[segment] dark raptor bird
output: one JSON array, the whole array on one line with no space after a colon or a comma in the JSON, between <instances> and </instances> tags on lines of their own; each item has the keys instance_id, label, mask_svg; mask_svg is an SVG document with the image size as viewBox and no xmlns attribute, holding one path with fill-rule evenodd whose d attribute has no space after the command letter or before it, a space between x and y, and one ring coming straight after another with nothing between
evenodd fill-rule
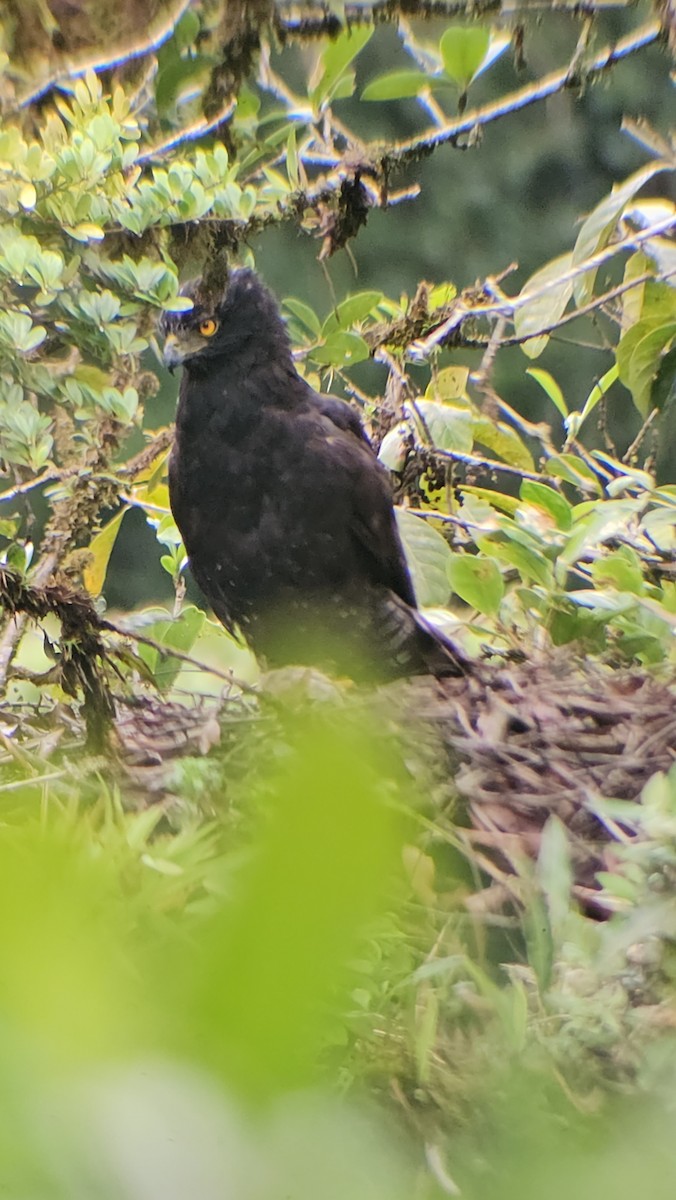
<instances>
[{"instance_id":1,"label":"dark raptor bird","mask_svg":"<svg viewBox=\"0 0 676 1200\"><path fill-rule=\"evenodd\" d=\"M184 289L195 304L190 312L163 316L164 358L169 367L184 365L169 474L171 508L186 547L195 579L221 622L234 634L239 628L255 652L271 666L310 664L360 680L380 680L413 674L459 674L462 660L450 642L419 613L395 520L388 476L376 459L357 416L345 401L317 394L296 372L286 328L274 298L254 272L244 268L231 274L221 299L206 304L198 282Z\"/></svg>"}]
</instances>

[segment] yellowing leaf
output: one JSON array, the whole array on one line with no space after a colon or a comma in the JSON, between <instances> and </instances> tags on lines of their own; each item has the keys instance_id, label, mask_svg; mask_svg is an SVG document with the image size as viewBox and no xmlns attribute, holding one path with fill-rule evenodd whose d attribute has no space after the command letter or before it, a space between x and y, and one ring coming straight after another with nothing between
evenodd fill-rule
<instances>
[{"instance_id":1,"label":"yellowing leaf","mask_svg":"<svg viewBox=\"0 0 676 1200\"><path fill-rule=\"evenodd\" d=\"M111 521L96 534L89 546L89 550L93 557L90 563L83 572L84 585L92 595L96 596L101 593L104 583L111 554L123 519L128 510L125 506L113 517Z\"/></svg>"},{"instance_id":2,"label":"yellowing leaf","mask_svg":"<svg viewBox=\"0 0 676 1200\"><path fill-rule=\"evenodd\" d=\"M469 373L469 368L462 366L453 366L444 369L429 383L425 394L427 399L436 400L444 402L460 399L465 395Z\"/></svg>"},{"instance_id":3,"label":"yellowing leaf","mask_svg":"<svg viewBox=\"0 0 676 1200\"><path fill-rule=\"evenodd\" d=\"M474 441L479 443L505 462L523 470L534 471L534 464L532 455L517 433L509 426L501 422L494 422L484 417L473 419Z\"/></svg>"}]
</instances>

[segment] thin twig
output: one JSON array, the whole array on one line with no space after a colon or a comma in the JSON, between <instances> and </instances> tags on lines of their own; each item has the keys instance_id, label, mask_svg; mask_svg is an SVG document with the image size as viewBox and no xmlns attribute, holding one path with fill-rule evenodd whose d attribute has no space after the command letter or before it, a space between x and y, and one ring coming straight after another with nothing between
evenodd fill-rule
<instances>
[{"instance_id":1,"label":"thin twig","mask_svg":"<svg viewBox=\"0 0 676 1200\"><path fill-rule=\"evenodd\" d=\"M450 316L428 335L411 343L409 349L421 357L450 337L466 319L475 317L510 316L563 284L571 282L609 262L619 253L636 250L645 242L676 227L676 216L672 215L637 233L619 240L572 267L555 279L549 280L537 288L514 297L504 297L492 303L476 305L467 304L462 298L454 303ZM676 275L675 269L657 275L647 273L619 285L581 307L570 312L539 330L504 339L502 345L518 344L556 329L577 317L585 315L630 290L650 281L664 281Z\"/></svg>"},{"instance_id":2,"label":"thin twig","mask_svg":"<svg viewBox=\"0 0 676 1200\"><path fill-rule=\"evenodd\" d=\"M522 478L540 482L552 478L546 474L533 472L500 461L483 458L477 455L450 450L444 450L431 446L429 448L435 457L454 462L459 462L469 465L483 468L492 471L498 471Z\"/></svg>"},{"instance_id":3,"label":"thin twig","mask_svg":"<svg viewBox=\"0 0 676 1200\"><path fill-rule=\"evenodd\" d=\"M124 478L134 478L149 467L163 452L171 447L173 440L173 425L157 433L147 445L126 463L118 469L118 476Z\"/></svg>"},{"instance_id":4,"label":"thin twig","mask_svg":"<svg viewBox=\"0 0 676 1200\"><path fill-rule=\"evenodd\" d=\"M214 131L231 118L236 108L236 99L229 99L216 115L208 119L203 117L183 128L162 142L150 147L136 158L136 163L141 164L159 159L178 146L202 137Z\"/></svg>"},{"instance_id":5,"label":"thin twig","mask_svg":"<svg viewBox=\"0 0 676 1200\"><path fill-rule=\"evenodd\" d=\"M19 496L26 494L45 483L53 482L57 480L61 477L59 473L51 471L46 471L41 475L13 487L0 494L0 504L13 500Z\"/></svg>"},{"instance_id":6,"label":"thin twig","mask_svg":"<svg viewBox=\"0 0 676 1200\"><path fill-rule=\"evenodd\" d=\"M245 693L260 698L260 692L256 687L238 678L230 671L226 672L217 667L204 663L190 655L168 646L151 637L105 619L100 619L99 627L102 631L114 633L119 636L129 639L153 649L165 657L174 658L191 666L221 679Z\"/></svg>"}]
</instances>

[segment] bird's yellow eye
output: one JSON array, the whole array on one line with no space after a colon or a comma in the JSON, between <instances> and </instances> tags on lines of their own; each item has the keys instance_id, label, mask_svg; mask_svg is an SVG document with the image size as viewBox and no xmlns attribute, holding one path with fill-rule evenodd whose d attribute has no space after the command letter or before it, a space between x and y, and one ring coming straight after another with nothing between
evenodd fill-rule
<instances>
[{"instance_id":1,"label":"bird's yellow eye","mask_svg":"<svg viewBox=\"0 0 676 1200\"><path fill-rule=\"evenodd\" d=\"M213 336L217 330L218 326L217 322L212 319L206 319L201 321L199 328L200 332L203 336L208 338Z\"/></svg>"}]
</instances>

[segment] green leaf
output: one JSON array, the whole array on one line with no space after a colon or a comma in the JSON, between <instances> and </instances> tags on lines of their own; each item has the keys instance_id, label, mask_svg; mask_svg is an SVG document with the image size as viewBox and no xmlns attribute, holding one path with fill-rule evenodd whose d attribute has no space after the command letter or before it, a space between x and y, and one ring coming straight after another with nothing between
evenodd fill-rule
<instances>
[{"instance_id":1,"label":"green leaf","mask_svg":"<svg viewBox=\"0 0 676 1200\"><path fill-rule=\"evenodd\" d=\"M572 565L590 549L602 543L611 537L627 533L627 524L639 514L644 505L644 499L609 501L598 505L591 502L583 507L587 510L583 516L574 523L572 535L559 557L559 562L563 565Z\"/></svg>"},{"instance_id":2,"label":"green leaf","mask_svg":"<svg viewBox=\"0 0 676 1200\"><path fill-rule=\"evenodd\" d=\"M499 566L495 559L487 557L476 557L469 554L461 554L451 553L447 566L448 576L453 592L475 609L485 615L496 615L504 595L504 583Z\"/></svg>"},{"instance_id":3,"label":"green leaf","mask_svg":"<svg viewBox=\"0 0 676 1200\"><path fill-rule=\"evenodd\" d=\"M506 522L502 532L485 538L476 538L477 549L486 556L492 555L500 561L517 569L522 579L526 582L534 581L545 588L551 588L553 575L552 564L542 553L512 536Z\"/></svg>"},{"instance_id":4,"label":"green leaf","mask_svg":"<svg viewBox=\"0 0 676 1200\"><path fill-rule=\"evenodd\" d=\"M324 102L330 100L350 65L368 42L374 31L374 27L365 25L360 27L354 27L341 33L336 39L328 44L321 57L321 72L319 80L310 93L310 99L315 107L319 107Z\"/></svg>"},{"instance_id":5,"label":"green leaf","mask_svg":"<svg viewBox=\"0 0 676 1200\"><path fill-rule=\"evenodd\" d=\"M615 363L592 388L580 413L571 413L567 422L568 431L576 436L582 425L619 376L619 365ZM574 418L576 423L573 429Z\"/></svg>"},{"instance_id":6,"label":"green leaf","mask_svg":"<svg viewBox=\"0 0 676 1200\"><path fill-rule=\"evenodd\" d=\"M330 313L324 322L321 333L325 337L340 329L348 329L353 325L367 317L383 298L382 293L377 291L367 291L351 295L337 305L334 311Z\"/></svg>"},{"instance_id":7,"label":"green leaf","mask_svg":"<svg viewBox=\"0 0 676 1200\"><path fill-rule=\"evenodd\" d=\"M475 421L470 407L466 405L444 404L429 400L417 400L414 406L407 406L413 420L419 425L424 421L424 428L421 432L421 440L427 442L427 433L434 448L463 453L470 453L473 446Z\"/></svg>"},{"instance_id":8,"label":"green leaf","mask_svg":"<svg viewBox=\"0 0 676 1200\"><path fill-rule=\"evenodd\" d=\"M162 302L162 310L168 312L186 312L191 310L194 306L193 301L187 297L178 295Z\"/></svg>"},{"instance_id":9,"label":"green leaf","mask_svg":"<svg viewBox=\"0 0 676 1200\"><path fill-rule=\"evenodd\" d=\"M568 413L568 409L561 388L549 372L536 368L529 368L525 373L534 379L545 392L560 413L562 417L566 417Z\"/></svg>"},{"instance_id":10,"label":"green leaf","mask_svg":"<svg viewBox=\"0 0 676 1200\"><path fill-rule=\"evenodd\" d=\"M572 453L568 453L550 457L547 463L547 473L553 476L571 484L585 492L592 491L598 495L602 493L602 486L598 477L587 463Z\"/></svg>"},{"instance_id":11,"label":"green leaf","mask_svg":"<svg viewBox=\"0 0 676 1200\"><path fill-rule=\"evenodd\" d=\"M522 351L530 358L536 358L544 351L549 339L549 334L539 332L548 329L560 319L566 308L573 292L573 280L557 283L561 276L569 271L572 265L572 255L570 252L556 258L537 271L524 285L519 295L520 300L533 294L533 298L516 308L514 315L514 326L517 336L530 339L522 344ZM544 289L541 295L535 295Z\"/></svg>"},{"instance_id":12,"label":"green leaf","mask_svg":"<svg viewBox=\"0 0 676 1200\"><path fill-rule=\"evenodd\" d=\"M570 598L573 603L598 613L605 613L613 615L627 612L635 606L636 602L635 596L606 589L599 591L591 589L578 589L570 593Z\"/></svg>"},{"instance_id":13,"label":"green leaf","mask_svg":"<svg viewBox=\"0 0 676 1200\"><path fill-rule=\"evenodd\" d=\"M366 101L382 101L414 97L418 95L423 90L434 86L439 81L423 72L412 70L402 70L387 73L370 82L361 93L361 100Z\"/></svg>"},{"instance_id":14,"label":"green leaf","mask_svg":"<svg viewBox=\"0 0 676 1200\"><path fill-rule=\"evenodd\" d=\"M664 354L670 349L676 334L676 292L673 292L673 315L663 322L660 312L639 320L621 339L617 348L617 366L620 379L629 389L635 404L642 416L647 416L651 406L651 390Z\"/></svg>"},{"instance_id":15,"label":"green leaf","mask_svg":"<svg viewBox=\"0 0 676 1200\"><path fill-rule=\"evenodd\" d=\"M454 81L462 91L466 89L478 71L487 53L490 42L490 30L473 25L469 26L455 25L448 28L441 38L439 46L446 75Z\"/></svg>"},{"instance_id":16,"label":"green leaf","mask_svg":"<svg viewBox=\"0 0 676 1200\"><path fill-rule=\"evenodd\" d=\"M194 44L197 38L200 28L200 19L198 15L195 11L187 10L177 23L173 35L176 45L179 50L186 50Z\"/></svg>"},{"instance_id":17,"label":"green leaf","mask_svg":"<svg viewBox=\"0 0 676 1200\"><path fill-rule=\"evenodd\" d=\"M321 324L317 316L311 307L297 299L292 297L287 297L283 302L283 307L289 310L306 329L312 334L318 338L321 334Z\"/></svg>"},{"instance_id":18,"label":"green leaf","mask_svg":"<svg viewBox=\"0 0 676 1200\"><path fill-rule=\"evenodd\" d=\"M552 517L557 528L566 531L570 529L572 524L572 511L571 506L565 498L551 487L536 481L524 480L520 488L520 495L522 500L545 510Z\"/></svg>"},{"instance_id":19,"label":"green leaf","mask_svg":"<svg viewBox=\"0 0 676 1200\"><path fill-rule=\"evenodd\" d=\"M430 523L402 508L395 508L397 526L406 553L406 557L413 581L417 602L420 607L441 607L447 604L450 596L447 568L451 553L449 546L443 536L434 529Z\"/></svg>"},{"instance_id":20,"label":"green leaf","mask_svg":"<svg viewBox=\"0 0 676 1200\"><path fill-rule=\"evenodd\" d=\"M673 170L673 164L666 161L656 161L641 169L620 185L615 187L607 197L592 211L583 224L578 235L572 256L572 265L576 267L608 244L627 205L639 190L658 173L667 170ZM591 269L576 279L574 286L575 298L579 305L585 304L592 298L597 269Z\"/></svg>"},{"instance_id":21,"label":"green leaf","mask_svg":"<svg viewBox=\"0 0 676 1200\"><path fill-rule=\"evenodd\" d=\"M463 497L463 508L467 506L467 519L474 523L480 523L486 508L513 516L520 505L517 498L486 488L463 483L459 483L458 487ZM481 507L481 513L475 511Z\"/></svg>"},{"instance_id":22,"label":"green leaf","mask_svg":"<svg viewBox=\"0 0 676 1200\"><path fill-rule=\"evenodd\" d=\"M473 426L474 440L479 443L503 461L522 470L534 471L534 464L532 455L517 433L509 426L500 422L494 422L485 417L474 418Z\"/></svg>"},{"instance_id":23,"label":"green leaf","mask_svg":"<svg viewBox=\"0 0 676 1200\"><path fill-rule=\"evenodd\" d=\"M155 89L155 100L158 112L163 119L171 119L176 106L181 102L182 97L200 87L201 83L207 79L213 62L206 56L197 55L191 58L179 58L171 62L158 73Z\"/></svg>"},{"instance_id":24,"label":"green leaf","mask_svg":"<svg viewBox=\"0 0 676 1200\"><path fill-rule=\"evenodd\" d=\"M150 626L147 631L149 635L168 649L174 649L185 654L189 652L202 629L206 620L206 612L191 605L186 605L181 611L178 617L159 621ZM157 686L162 690L166 690L171 684L181 668L181 661L162 654L157 650L147 646L139 646L139 654L148 665L153 673Z\"/></svg>"},{"instance_id":25,"label":"green leaf","mask_svg":"<svg viewBox=\"0 0 676 1200\"><path fill-rule=\"evenodd\" d=\"M643 595L645 591L645 587L640 559L634 550L629 547L623 546L616 550L610 552L593 563L591 569L592 578L596 586L603 588L609 585L621 592Z\"/></svg>"},{"instance_id":26,"label":"green leaf","mask_svg":"<svg viewBox=\"0 0 676 1200\"><path fill-rule=\"evenodd\" d=\"M327 339L324 345L312 350L311 355L313 360L323 365L339 367L351 365L369 358L369 349L364 339L353 333L341 332L335 332Z\"/></svg>"},{"instance_id":27,"label":"green leaf","mask_svg":"<svg viewBox=\"0 0 676 1200\"><path fill-rule=\"evenodd\" d=\"M673 555L676 550L676 514L666 509L661 508L652 510L643 516L641 524L647 535L656 546L663 552Z\"/></svg>"}]
</instances>

